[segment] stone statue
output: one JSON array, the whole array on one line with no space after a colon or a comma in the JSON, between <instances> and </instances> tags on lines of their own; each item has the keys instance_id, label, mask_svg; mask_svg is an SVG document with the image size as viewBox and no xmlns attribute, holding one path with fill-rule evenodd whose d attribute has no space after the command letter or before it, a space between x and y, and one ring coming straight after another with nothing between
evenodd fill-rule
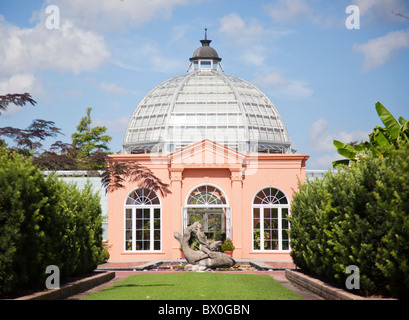
<instances>
[{"instance_id":1,"label":"stone statue","mask_svg":"<svg viewBox=\"0 0 409 320\"><path fill-rule=\"evenodd\" d=\"M221 241L217 241L209 242L204 234L201 230L202 226L199 222L195 222L184 230L183 237L179 232L175 232L174 236L181 245L185 257L189 265L198 265L206 269L209 268L213 269L216 268L227 268L235 265L235 260L230 256L222 252L218 251L221 245ZM199 241L199 250L193 250L189 245L189 241L191 237L192 233L194 233Z\"/></svg>"}]
</instances>

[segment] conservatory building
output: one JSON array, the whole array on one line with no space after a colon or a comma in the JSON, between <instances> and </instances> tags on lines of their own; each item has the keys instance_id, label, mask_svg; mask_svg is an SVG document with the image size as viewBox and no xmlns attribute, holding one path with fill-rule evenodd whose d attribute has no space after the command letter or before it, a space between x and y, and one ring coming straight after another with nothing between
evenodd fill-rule
<instances>
[{"instance_id":1,"label":"conservatory building","mask_svg":"<svg viewBox=\"0 0 409 320\"><path fill-rule=\"evenodd\" d=\"M275 106L263 92L252 84L236 76L224 73L219 55L205 35L202 45L192 54L187 72L169 79L152 89L137 106L130 120L124 137L122 154L111 155L110 160L114 162L136 162L150 169L155 176L168 185L171 193L163 195L138 183L126 182L124 188L109 193L108 208L108 240L111 262L147 260L179 259L181 255L178 242L174 237L174 232L183 233L184 228L196 221L200 222L209 240L232 239L235 248L232 258L245 259L269 259L290 260L289 218L292 194L298 187L298 180L304 181L307 155L294 153L284 122Z\"/></svg>"}]
</instances>

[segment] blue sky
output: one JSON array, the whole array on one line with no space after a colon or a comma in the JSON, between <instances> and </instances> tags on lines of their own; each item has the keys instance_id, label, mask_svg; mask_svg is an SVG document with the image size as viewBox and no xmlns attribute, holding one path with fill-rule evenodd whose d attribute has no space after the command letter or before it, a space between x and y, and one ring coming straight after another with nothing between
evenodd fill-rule
<instances>
[{"instance_id":1,"label":"blue sky","mask_svg":"<svg viewBox=\"0 0 409 320\"><path fill-rule=\"evenodd\" d=\"M0 127L9 126L25 128L35 119L53 120L64 134L59 140L71 143L71 135L88 107L92 107L93 125L105 125L113 139L109 147L114 153L120 150L127 122L137 105L150 90L166 79L185 72L189 65L189 58L200 44L206 26L213 46L222 58L224 71L252 82L265 92L278 109L287 127L293 146L297 151L312 156L307 164L307 169L328 169L332 161L340 158L332 145L333 138L346 142L365 139L374 126L382 125L375 111L375 102L380 101L397 117L409 118L409 2L405 0L295 0L289 1L197 0L0 0L0 94L23 92L30 92L37 102L37 106L13 107L0 116ZM345 21L351 15L345 12L349 4L359 7L360 29L347 29ZM45 11L50 4L59 7L60 29L47 29L51 14Z\"/></svg>"}]
</instances>

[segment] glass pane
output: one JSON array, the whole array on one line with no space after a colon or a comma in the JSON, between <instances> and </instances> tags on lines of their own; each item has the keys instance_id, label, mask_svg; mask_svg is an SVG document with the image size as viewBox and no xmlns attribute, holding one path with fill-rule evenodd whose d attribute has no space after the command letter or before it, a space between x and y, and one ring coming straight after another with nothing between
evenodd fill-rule
<instances>
[{"instance_id":1,"label":"glass pane","mask_svg":"<svg viewBox=\"0 0 409 320\"><path fill-rule=\"evenodd\" d=\"M136 248L134 249L138 250L142 250L143 248L143 241L136 241Z\"/></svg>"},{"instance_id":2,"label":"glass pane","mask_svg":"<svg viewBox=\"0 0 409 320\"><path fill-rule=\"evenodd\" d=\"M148 209L143 209L143 216L145 220L149 220L150 218L150 211L152 210Z\"/></svg>"},{"instance_id":3,"label":"glass pane","mask_svg":"<svg viewBox=\"0 0 409 320\"><path fill-rule=\"evenodd\" d=\"M264 230L270 230L271 228L271 223L272 223L271 219L264 219Z\"/></svg>"},{"instance_id":4,"label":"glass pane","mask_svg":"<svg viewBox=\"0 0 409 320\"><path fill-rule=\"evenodd\" d=\"M209 214L208 217L208 227L209 231L214 231L221 230L222 226L222 218L221 214Z\"/></svg>"},{"instance_id":5,"label":"glass pane","mask_svg":"<svg viewBox=\"0 0 409 320\"><path fill-rule=\"evenodd\" d=\"M132 250L132 232L130 231L126 231L125 234L125 246L126 250Z\"/></svg>"},{"instance_id":6,"label":"glass pane","mask_svg":"<svg viewBox=\"0 0 409 320\"><path fill-rule=\"evenodd\" d=\"M271 214L271 210L273 210L269 208L265 208L263 211L264 216L263 214L264 219L268 219L272 217Z\"/></svg>"},{"instance_id":7,"label":"glass pane","mask_svg":"<svg viewBox=\"0 0 409 320\"><path fill-rule=\"evenodd\" d=\"M278 240L278 230L276 229L272 230L271 231L271 239L276 240Z\"/></svg>"},{"instance_id":8,"label":"glass pane","mask_svg":"<svg viewBox=\"0 0 409 320\"><path fill-rule=\"evenodd\" d=\"M264 249L267 250L273 250L272 245L272 241L267 239L265 239L264 242Z\"/></svg>"},{"instance_id":9,"label":"glass pane","mask_svg":"<svg viewBox=\"0 0 409 320\"><path fill-rule=\"evenodd\" d=\"M253 211L253 215L254 219L259 219L260 217L260 209L258 208L254 208Z\"/></svg>"},{"instance_id":10,"label":"glass pane","mask_svg":"<svg viewBox=\"0 0 409 320\"><path fill-rule=\"evenodd\" d=\"M278 208L274 208L270 209L271 213L271 217L274 219L277 219L278 217Z\"/></svg>"},{"instance_id":11,"label":"glass pane","mask_svg":"<svg viewBox=\"0 0 409 320\"><path fill-rule=\"evenodd\" d=\"M143 232L143 240L150 240L150 230L146 230L144 231Z\"/></svg>"},{"instance_id":12,"label":"glass pane","mask_svg":"<svg viewBox=\"0 0 409 320\"><path fill-rule=\"evenodd\" d=\"M260 230L256 230L256 228L253 233L254 240L253 243L253 249L256 250L260 250Z\"/></svg>"},{"instance_id":13,"label":"glass pane","mask_svg":"<svg viewBox=\"0 0 409 320\"><path fill-rule=\"evenodd\" d=\"M276 219L272 219L271 222L271 228L273 229L277 229L278 227L278 220Z\"/></svg>"},{"instance_id":14,"label":"glass pane","mask_svg":"<svg viewBox=\"0 0 409 320\"><path fill-rule=\"evenodd\" d=\"M154 222L154 230L160 230L160 219L155 219Z\"/></svg>"},{"instance_id":15,"label":"glass pane","mask_svg":"<svg viewBox=\"0 0 409 320\"><path fill-rule=\"evenodd\" d=\"M278 241L274 240L270 243L272 243L272 249L270 250L278 250Z\"/></svg>"},{"instance_id":16,"label":"glass pane","mask_svg":"<svg viewBox=\"0 0 409 320\"><path fill-rule=\"evenodd\" d=\"M150 241L144 241L143 244L143 250L150 250Z\"/></svg>"},{"instance_id":17,"label":"glass pane","mask_svg":"<svg viewBox=\"0 0 409 320\"><path fill-rule=\"evenodd\" d=\"M203 226L203 217L205 217L201 214L189 214L189 220L188 225L192 225L194 222L198 222L202 224Z\"/></svg>"},{"instance_id":18,"label":"glass pane","mask_svg":"<svg viewBox=\"0 0 409 320\"><path fill-rule=\"evenodd\" d=\"M136 219L142 219L143 215L142 216L143 210L141 209L136 209Z\"/></svg>"},{"instance_id":19,"label":"glass pane","mask_svg":"<svg viewBox=\"0 0 409 320\"><path fill-rule=\"evenodd\" d=\"M142 220L141 219L137 219L136 222L136 228L137 230L140 229L138 230L142 229L143 225L142 224Z\"/></svg>"},{"instance_id":20,"label":"glass pane","mask_svg":"<svg viewBox=\"0 0 409 320\"><path fill-rule=\"evenodd\" d=\"M201 59L200 64L201 69L210 69L211 67L211 61L203 60L202 61Z\"/></svg>"},{"instance_id":21,"label":"glass pane","mask_svg":"<svg viewBox=\"0 0 409 320\"><path fill-rule=\"evenodd\" d=\"M254 208L253 211L253 228L256 229L260 229L260 209L258 208Z\"/></svg>"}]
</instances>

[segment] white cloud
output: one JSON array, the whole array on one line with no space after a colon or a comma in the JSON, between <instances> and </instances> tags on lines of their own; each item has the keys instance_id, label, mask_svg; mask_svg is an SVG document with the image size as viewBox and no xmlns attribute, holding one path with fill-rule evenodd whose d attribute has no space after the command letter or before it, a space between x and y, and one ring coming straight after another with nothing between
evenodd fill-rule
<instances>
[{"instance_id":1,"label":"white cloud","mask_svg":"<svg viewBox=\"0 0 409 320\"><path fill-rule=\"evenodd\" d=\"M182 61L179 59L174 59L170 58L167 54L157 43L153 41L148 41L138 48L139 54L138 59L138 63L142 64L141 69L146 71L147 67L156 72L179 72L181 69L186 68L186 62Z\"/></svg>"},{"instance_id":2,"label":"white cloud","mask_svg":"<svg viewBox=\"0 0 409 320\"><path fill-rule=\"evenodd\" d=\"M332 140L336 140L347 143L354 141L360 142L368 139L368 132L364 132L360 130L355 130L350 132L340 129L330 131L328 122L324 119L320 118L313 124L309 130L309 137L308 142L315 154L308 160L308 167L311 169L323 169L325 170L332 167L332 162L344 158L338 154Z\"/></svg>"},{"instance_id":3,"label":"white cloud","mask_svg":"<svg viewBox=\"0 0 409 320\"><path fill-rule=\"evenodd\" d=\"M360 14L364 16L368 16L378 23L379 23L379 20L392 21L399 21L406 22L401 17L395 15L399 13L405 15L409 14L407 4L408 4L407 0L387 0L389 1L381 0L353 0L352 3L358 6L360 10Z\"/></svg>"},{"instance_id":4,"label":"white cloud","mask_svg":"<svg viewBox=\"0 0 409 320\"><path fill-rule=\"evenodd\" d=\"M326 170L332 167L332 162L338 160L342 159L342 155L341 157L337 152L333 152L328 154L314 155L311 156L307 163L308 169L315 169Z\"/></svg>"},{"instance_id":5,"label":"white cloud","mask_svg":"<svg viewBox=\"0 0 409 320\"><path fill-rule=\"evenodd\" d=\"M349 132L342 130L338 130L331 132L328 127L328 122L324 119L320 118L312 125L309 131L309 143L314 151L323 152L330 152L335 150L335 147L333 145L333 140L338 140L342 142L348 143L354 141L358 141L367 140L368 136L368 132L364 132L360 130Z\"/></svg>"},{"instance_id":6,"label":"white cloud","mask_svg":"<svg viewBox=\"0 0 409 320\"><path fill-rule=\"evenodd\" d=\"M245 50L242 54L242 60L245 64L250 65L259 66L257 67L263 66L266 59L267 58L266 49L263 45L253 45L251 49L247 50Z\"/></svg>"},{"instance_id":7,"label":"white cloud","mask_svg":"<svg viewBox=\"0 0 409 320\"><path fill-rule=\"evenodd\" d=\"M302 18L312 18L312 8L308 4L306 0L294 0L290 1L286 0L279 0L274 4L268 5L267 8L268 14L272 17L275 22L295 22Z\"/></svg>"},{"instance_id":8,"label":"white cloud","mask_svg":"<svg viewBox=\"0 0 409 320\"><path fill-rule=\"evenodd\" d=\"M97 118L93 121L93 125L98 126L103 126L107 127L108 131L113 132L123 133L126 131L128 124L129 120L129 116L124 116L119 118L113 119L109 119Z\"/></svg>"},{"instance_id":9,"label":"white cloud","mask_svg":"<svg viewBox=\"0 0 409 320\"><path fill-rule=\"evenodd\" d=\"M323 151L325 152L333 150L334 146L333 145L333 136L329 133L328 128L328 122L321 118L316 121L311 127L309 131L309 141L312 146L313 150L318 151Z\"/></svg>"},{"instance_id":10,"label":"white cloud","mask_svg":"<svg viewBox=\"0 0 409 320\"><path fill-rule=\"evenodd\" d=\"M363 54L364 55L364 59L362 68L364 72L370 71L384 64L392 58L396 54L401 50L405 48L409 47L409 29L405 30L395 31L390 32L384 36L380 37L370 40L366 43L358 45L356 43L353 47L354 50Z\"/></svg>"},{"instance_id":11,"label":"white cloud","mask_svg":"<svg viewBox=\"0 0 409 320\"><path fill-rule=\"evenodd\" d=\"M256 66L258 67L263 66L266 59L268 50L265 44L268 36L273 34L272 30L265 29L256 19L243 19L236 13L232 13L223 17L219 20L220 24L219 32L225 34L232 44L238 48L241 56L241 61L246 64Z\"/></svg>"},{"instance_id":12,"label":"white cloud","mask_svg":"<svg viewBox=\"0 0 409 320\"><path fill-rule=\"evenodd\" d=\"M31 74L17 74L0 82L0 94L15 93L20 93L31 92L34 87L34 83L35 79L33 75Z\"/></svg>"},{"instance_id":13,"label":"white cloud","mask_svg":"<svg viewBox=\"0 0 409 320\"><path fill-rule=\"evenodd\" d=\"M0 23L0 37L2 40L0 43L0 69L2 74L12 74L28 72L34 72L38 70L50 70L79 73L79 72L94 69L103 63L110 55L102 37L91 32L82 30L75 27L69 21L65 21L59 30L48 30L42 22L31 28L22 29L5 23Z\"/></svg>"},{"instance_id":14,"label":"white cloud","mask_svg":"<svg viewBox=\"0 0 409 320\"><path fill-rule=\"evenodd\" d=\"M200 0L111 0L47 0L48 4L58 5L61 15L61 20L68 19L74 21L76 25L88 29L97 30L125 30L129 27L137 27L151 20L161 18L169 18L172 14L173 8L177 6L188 5L194 2L202 1Z\"/></svg>"},{"instance_id":15,"label":"white cloud","mask_svg":"<svg viewBox=\"0 0 409 320\"><path fill-rule=\"evenodd\" d=\"M284 77L277 72L272 72L268 74L260 74L255 77L252 81L255 85L260 87L272 93L290 98L307 98L313 95L313 90L307 87L305 83L301 81L288 79Z\"/></svg>"},{"instance_id":16,"label":"white cloud","mask_svg":"<svg viewBox=\"0 0 409 320\"><path fill-rule=\"evenodd\" d=\"M0 19L0 91L10 93L19 93L28 92L37 97L44 94L40 79L35 75L39 71L44 70L62 72L69 72L77 74L83 71L94 70L105 62L111 56L102 37L92 32L80 29L74 26L70 21L66 20L60 24L60 29L48 30L43 19L31 28L19 28ZM18 111L22 109L14 109Z\"/></svg>"},{"instance_id":17,"label":"white cloud","mask_svg":"<svg viewBox=\"0 0 409 320\"><path fill-rule=\"evenodd\" d=\"M224 33L230 37L235 38L239 38L243 41L247 41L256 37L263 35L265 31L263 27L255 20L250 20L249 22L245 22L239 15L235 13L230 13L232 14L227 15L220 19L221 28L219 28L219 32Z\"/></svg>"},{"instance_id":18,"label":"white cloud","mask_svg":"<svg viewBox=\"0 0 409 320\"><path fill-rule=\"evenodd\" d=\"M12 76L8 78L0 79L0 95L3 95L11 93L24 93L28 92L33 96L38 96L43 94L43 90L39 81L36 81L35 77L31 74L18 74ZM1 114L3 116L10 115L22 111L22 108L13 104L10 104L6 111L2 111Z\"/></svg>"},{"instance_id":19,"label":"white cloud","mask_svg":"<svg viewBox=\"0 0 409 320\"><path fill-rule=\"evenodd\" d=\"M108 93L118 95L122 95L130 93L130 91L122 88L120 87L115 83L109 83L101 82L99 86L101 90Z\"/></svg>"},{"instance_id":20,"label":"white cloud","mask_svg":"<svg viewBox=\"0 0 409 320\"><path fill-rule=\"evenodd\" d=\"M155 41L150 39L145 39L142 41L135 41L128 45L121 43L114 48L113 49L113 55L116 59L111 62L122 69L139 72L144 71L144 72L148 71L170 73L180 72L180 70L185 70L188 66L185 61L178 58L172 58L167 50L164 50L163 46ZM126 51L117 49L126 46L128 50ZM138 52L138 55L129 55L129 52Z\"/></svg>"}]
</instances>

